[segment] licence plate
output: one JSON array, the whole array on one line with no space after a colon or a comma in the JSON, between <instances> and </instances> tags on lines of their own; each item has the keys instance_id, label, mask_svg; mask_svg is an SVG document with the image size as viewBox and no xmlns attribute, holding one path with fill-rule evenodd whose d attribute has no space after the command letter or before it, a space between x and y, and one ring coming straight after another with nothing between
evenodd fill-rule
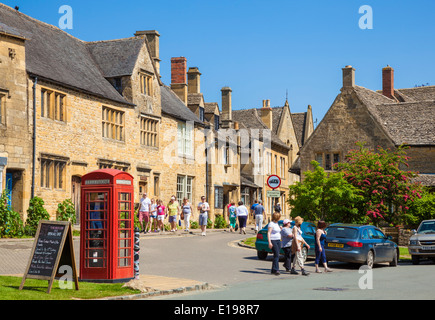
<instances>
[{"instance_id":1,"label":"licence plate","mask_svg":"<svg viewBox=\"0 0 435 320\"><path fill-rule=\"evenodd\" d=\"M435 250L435 246L423 246L422 245L421 250Z\"/></svg>"},{"instance_id":2,"label":"licence plate","mask_svg":"<svg viewBox=\"0 0 435 320\"><path fill-rule=\"evenodd\" d=\"M344 246L343 244L335 243L328 243L328 247L330 247L343 248Z\"/></svg>"}]
</instances>

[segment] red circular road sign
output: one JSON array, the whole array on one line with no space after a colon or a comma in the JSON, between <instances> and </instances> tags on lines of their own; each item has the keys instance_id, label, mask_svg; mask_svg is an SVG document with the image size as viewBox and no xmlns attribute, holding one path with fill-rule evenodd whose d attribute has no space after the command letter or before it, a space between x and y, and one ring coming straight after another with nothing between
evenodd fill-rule
<instances>
[{"instance_id":1,"label":"red circular road sign","mask_svg":"<svg viewBox=\"0 0 435 320\"><path fill-rule=\"evenodd\" d=\"M281 180L279 176L275 175L270 175L267 180L267 184L271 189L275 189L279 188L281 184Z\"/></svg>"}]
</instances>

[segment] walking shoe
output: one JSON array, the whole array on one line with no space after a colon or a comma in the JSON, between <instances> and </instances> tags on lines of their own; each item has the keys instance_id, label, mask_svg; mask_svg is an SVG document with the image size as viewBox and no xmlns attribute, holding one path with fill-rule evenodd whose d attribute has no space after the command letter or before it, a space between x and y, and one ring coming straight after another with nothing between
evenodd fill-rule
<instances>
[{"instance_id":1,"label":"walking shoe","mask_svg":"<svg viewBox=\"0 0 435 320\"><path fill-rule=\"evenodd\" d=\"M302 269L302 275L307 276L309 275L309 271L308 273L305 269Z\"/></svg>"},{"instance_id":2,"label":"walking shoe","mask_svg":"<svg viewBox=\"0 0 435 320\"><path fill-rule=\"evenodd\" d=\"M293 267L290 271L291 274L298 275L299 274Z\"/></svg>"}]
</instances>

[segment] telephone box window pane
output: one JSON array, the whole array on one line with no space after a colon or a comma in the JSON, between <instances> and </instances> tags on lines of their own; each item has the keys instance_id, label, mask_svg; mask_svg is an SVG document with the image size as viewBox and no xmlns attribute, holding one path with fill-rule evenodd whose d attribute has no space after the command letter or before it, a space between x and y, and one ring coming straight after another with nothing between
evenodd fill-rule
<instances>
[{"instance_id":1,"label":"telephone box window pane","mask_svg":"<svg viewBox=\"0 0 435 320\"><path fill-rule=\"evenodd\" d=\"M118 247L121 248L126 248L130 247L131 241L130 239L120 239L118 242Z\"/></svg>"},{"instance_id":2,"label":"telephone box window pane","mask_svg":"<svg viewBox=\"0 0 435 320\"><path fill-rule=\"evenodd\" d=\"M130 265L130 258L122 258L118 260L118 267L129 267Z\"/></svg>"},{"instance_id":3,"label":"telephone box window pane","mask_svg":"<svg viewBox=\"0 0 435 320\"><path fill-rule=\"evenodd\" d=\"M119 239L124 238L130 238L130 230L119 230Z\"/></svg>"},{"instance_id":4,"label":"telephone box window pane","mask_svg":"<svg viewBox=\"0 0 435 320\"><path fill-rule=\"evenodd\" d=\"M131 224L131 222L129 221L119 221L119 229L129 229Z\"/></svg>"},{"instance_id":5,"label":"telephone box window pane","mask_svg":"<svg viewBox=\"0 0 435 320\"><path fill-rule=\"evenodd\" d=\"M130 202L119 202L119 210L125 211L130 210Z\"/></svg>"},{"instance_id":6,"label":"telephone box window pane","mask_svg":"<svg viewBox=\"0 0 435 320\"><path fill-rule=\"evenodd\" d=\"M130 201L130 193L120 193L119 196L119 200L122 201Z\"/></svg>"},{"instance_id":7,"label":"telephone box window pane","mask_svg":"<svg viewBox=\"0 0 435 320\"><path fill-rule=\"evenodd\" d=\"M124 220L129 220L130 218L130 212L128 211L126 212L120 212L119 215L119 219Z\"/></svg>"}]
</instances>

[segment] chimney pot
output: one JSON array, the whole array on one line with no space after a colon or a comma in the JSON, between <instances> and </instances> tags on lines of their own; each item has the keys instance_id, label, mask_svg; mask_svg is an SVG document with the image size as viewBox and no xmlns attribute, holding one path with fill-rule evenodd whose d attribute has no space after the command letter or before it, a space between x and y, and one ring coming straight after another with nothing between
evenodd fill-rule
<instances>
[{"instance_id":1,"label":"chimney pot","mask_svg":"<svg viewBox=\"0 0 435 320\"><path fill-rule=\"evenodd\" d=\"M200 73L198 68L196 67L190 67L187 73L188 85L188 93L200 93L200 79L201 73Z\"/></svg>"}]
</instances>

